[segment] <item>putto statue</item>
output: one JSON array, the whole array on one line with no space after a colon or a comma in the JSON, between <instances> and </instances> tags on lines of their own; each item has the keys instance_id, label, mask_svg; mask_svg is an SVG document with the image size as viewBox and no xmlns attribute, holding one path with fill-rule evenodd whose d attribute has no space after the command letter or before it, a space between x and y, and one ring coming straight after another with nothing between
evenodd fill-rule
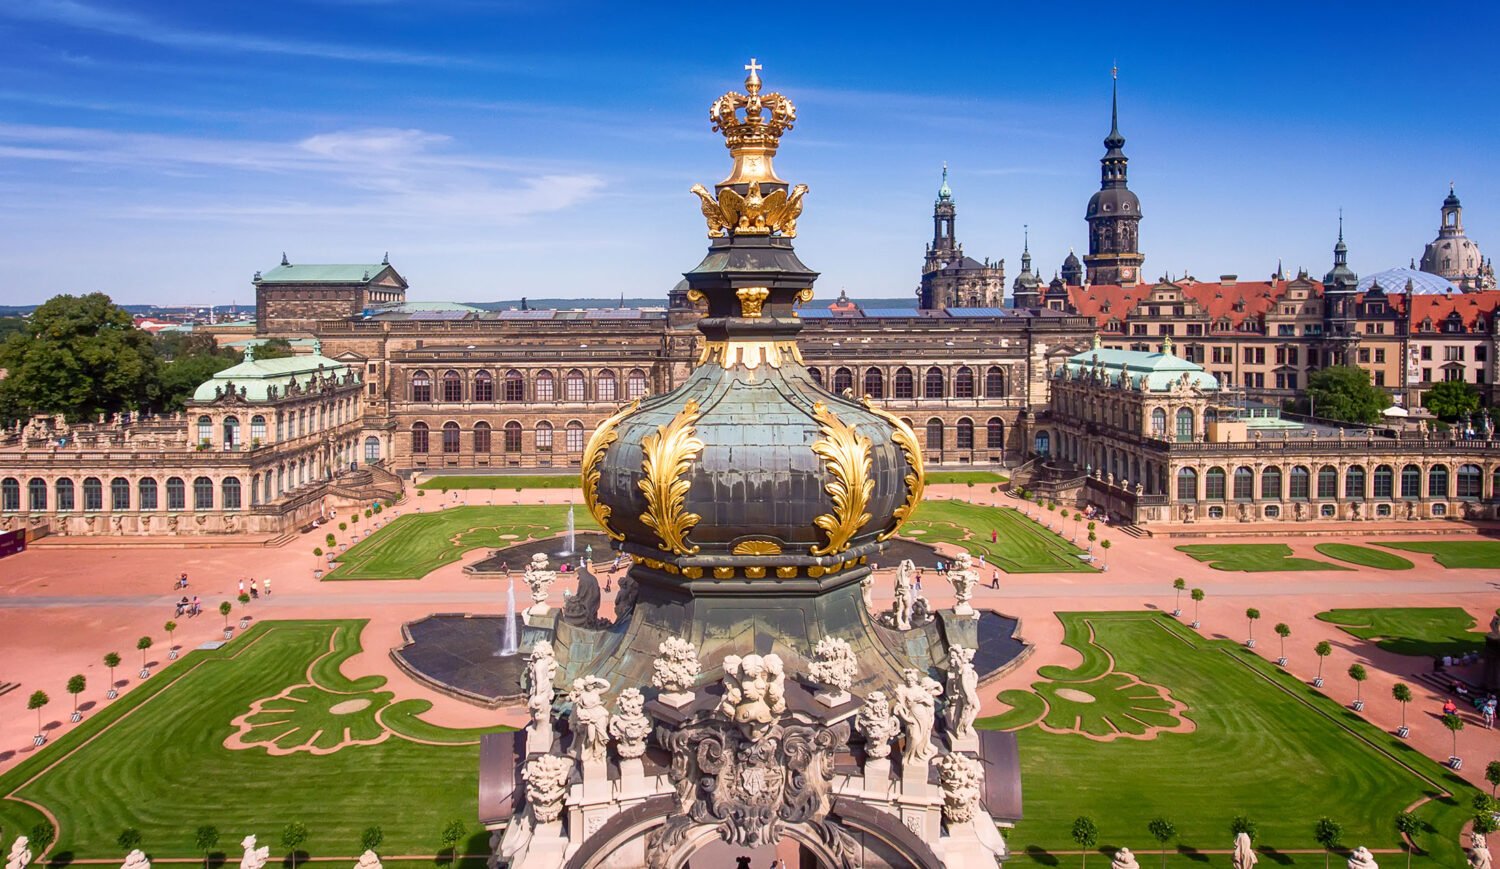
<instances>
[{"instance_id":1,"label":"putto statue","mask_svg":"<svg viewBox=\"0 0 1500 869\"><path fill-rule=\"evenodd\" d=\"M545 754L534 757L525 764L522 771L522 778L526 785L526 800L535 821L540 824L552 823L560 818L570 776L574 765L572 760L558 755Z\"/></svg>"},{"instance_id":2,"label":"putto statue","mask_svg":"<svg viewBox=\"0 0 1500 869\"><path fill-rule=\"evenodd\" d=\"M652 685L660 690L658 701L675 708L680 708L692 700L695 681L700 672L700 666L695 648L685 640L670 636L659 645L658 655L653 664Z\"/></svg>"},{"instance_id":3,"label":"putto statue","mask_svg":"<svg viewBox=\"0 0 1500 869\"><path fill-rule=\"evenodd\" d=\"M358 859L354 869L382 869L382 864L377 854L372 850L365 850Z\"/></svg>"},{"instance_id":4,"label":"putto statue","mask_svg":"<svg viewBox=\"0 0 1500 869\"><path fill-rule=\"evenodd\" d=\"M239 869L263 869L269 859L269 846L263 846L257 847L257 836L249 835L244 838L241 843L243 853Z\"/></svg>"},{"instance_id":5,"label":"putto statue","mask_svg":"<svg viewBox=\"0 0 1500 869\"><path fill-rule=\"evenodd\" d=\"M875 690L868 695L856 718L856 727L865 738L865 750L868 757L877 760L889 757L892 749L891 740L900 732L901 724L893 714L884 692Z\"/></svg>"},{"instance_id":6,"label":"putto statue","mask_svg":"<svg viewBox=\"0 0 1500 869\"><path fill-rule=\"evenodd\" d=\"M127 856L120 869L150 869L151 864L144 853L138 849L133 849Z\"/></svg>"},{"instance_id":7,"label":"putto statue","mask_svg":"<svg viewBox=\"0 0 1500 869\"><path fill-rule=\"evenodd\" d=\"M927 762L937 750L932 741L936 712L936 699L944 690L936 681L924 676L917 669L905 669L904 674L904 683L897 688L893 711L902 724L905 738L902 759L907 764Z\"/></svg>"},{"instance_id":8,"label":"putto statue","mask_svg":"<svg viewBox=\"0 0 1500 869\"><path fill-rule=\"evenodd\" d=\"M1359 846L1352 851L1347 863L1348 869L1378 869L1378 865L1374 859L1370 851L1364 846Z\"/></svg>"},{"instance_id":9,"label":"putto statue","mask_svg":"<svg viewBox=\"0 0 1500 869\"><path fill-rule=\"evenodd\" d=\"M1127 847L1121 847L1113 856L1111 863L1111 869L1140 869L1139 865L1132 851Z\"/></svg>"},{"instance_id":10,"label":"putto statue","mask_svg":"<svg viewBox=\"0 0 1500 869\"><path fill-rule=\"evenodd\" d=\"M849 689L857 672L857 661L848 642L840 638L825 637L815 645L813 659L809 666L809 675L812 681L825 689L814 694L816 700L829 707L841 705L850 699Z\"/></svg>"},{"instance_id":11,"label":"putto statue","mask_svg":"<svg viewBox=\"0 0 1500 869\"><path fill-rule=\"evenodd\" d=\"M575 750L580 760L585 763L602 763L606 760L609 732L610 713L603 700L603 694L609 690L609 682L597 676L587 676L574 679L569 695L573 708L571 718Z\"/></svg>"},{"instance_id":12,"label":"putto statue","mask_svg":"<svg viewBox=\"0 0 1500 869\"><path fill-rule=\"evenodd\" d=\"M975 650L955 645L949 650L949 666L946 693L948 704L947 723L951 737L960 740L976 736L973 724L979 711L980 700L977 689L978 677L973 662Z\"/></svg>"},{"instance_id":13,"label":"putto statue","mask_svg":"<svg viewBox=\"0 0 1500 869\"><path fill-rule=\"evenodd\" d=\"M1255 852L1249 835L1243 831L1235 836L1232 860L1233 869L1252 869L1258 861L1258 856Z\"/></svg>"},{"instance_id":14,"label":"putto statue","mask_svg":"<svg viewBox=\"0 0 1500 869\"><path fill-rule=\"evenodd\" d=\"M962 616L977 615L970 604L974 587L978 581L978 573L973 570L971 557L968 552L960 552L955 558L953 564L947 572L947 577L954 590L955 598L954 614Z\"/></svg>"},{"instance_id":15,"label":"putto statue","mask_svg":"<svg viewBox=\"0 0 1500 869\"><path fill-rule=\"evenodd\" d=\"M940 787L943 795L943 816L950 825L968 823L974 819L979 803L983 779L983 769L980 762L964 754L955 752L943 756L938 762Z\"/></svg>"},{"instance_id":16,"label":"putto statue","mask_svg":"<svg viewBox=\"0 0 1500 869\"><path fill-rule=\"evenodd\" d=\"M528 751L550 751L553 735L551 716L555 690L554 681L558 666L553 648L549 640L539 640L535 644L529 658L526 672L528 697L527 704L532 720L532 725L528 734Z\"/></svg>"},{"instance_id":17,"label":"putto statue","mask_svg":"<svg viewBox=\"0 0 1500 869\"><path fill-rule=\"evenodd\" d=\"M1479 833L1470 833L1471 843L1468 856L1468 861L1471 869L1491 869L1491 855L1484 835Z\"/></svg>"},{"instance_id":18,"label":"putto statue","mask_svg":"<svg viewBox=\"0 0 1500 869\"><path fill-rule=\"evenodd\" d=\"M551 586L556 579L556 571L548 569L547 556L543 553L535 553L526 568L523 577L531 593L533 605L524 612L527 617L544 617L548 611L547 601Z\"/></svg>"},{"instance_id":19,"label":"putto statue","mask_svg":"<svg viewBox=\"0 0 1500 869\"><path fill-rule=\"evenodd\" d=\"M743 657L731 655L724 659L724 695L718 708L719 713L739 725L746 738L757 741L763 737L786 708L783 664L779 656L772 654L762 656L753 654Z\"/></svg>"},{"instance_id":20,"label":"putto statue","mask_svg":"<svg viewBox=\"0 0 1500 869\"><path fill-rule=\"evenodd\" d=\"M642 757L646 749L646 740L651 731L651 720L643 713L644 697L639 689L627 688L620 693L617 699L617 709L609 724L609 734L614 738L617 755L622 759L633 759Z\"/></svg>"},{"instance_id":21,"label":"putto statue","mask_svg":"<svg viewBox=\"0 0 1500 869\"><path fill-rule=\"evenodd\" d=\"M5 869L25 869L31 863L33 856L29 848L29 840L27 836L18 836L12 843L7 860Z\"/></svg>"},{"instance_id":22,"label":"putto statue","mask_svg":"<svg viewBox=\"0 0 1500 869\"><path fill-rule=\"evenodd\" d=\"M908 630L912 627L911 620L911 610L913 599L912 577L915 573L915 565L909 558L900 562L896 572L892 606L883 622L897 630Z\"/></svg>"}]
</instances>

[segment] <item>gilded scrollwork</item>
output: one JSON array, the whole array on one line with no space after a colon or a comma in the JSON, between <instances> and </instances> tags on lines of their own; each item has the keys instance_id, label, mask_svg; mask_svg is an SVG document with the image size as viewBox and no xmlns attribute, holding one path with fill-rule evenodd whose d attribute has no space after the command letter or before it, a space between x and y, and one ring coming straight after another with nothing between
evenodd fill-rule
<instances>
[{"instance_id":1,"label":"gilded scrollwork","mask_svg":"<svg viewBox=\"0 0 1500 869\"><path fill-rule=\"evenodd\" d=\"M580 475L585 506L607 535L613 540L620 541L625 539L624 534L613 530L608 521L612 512L611 507L600 502L598 496L598 485L601 478L600 466L609 447L618 439L617 427L619 422L638 408L640 401L636 399L623 409L601 422L590 437L584 449Z\"/></svg>"},{"instance_id":2,"label":"gilded scrollwork","mask_svg":"<svg viewBox=\"0 0 1500 869\"><path fill-rule=\"evenodd\" d=\"M813 523L828 535L827 545L811 548L810 553L818 557L847 550L850 540L872 517L866 510L874 490L871 455L872 441L867 437L859 434L855 428L846 424L823 402L814 404L814 419L820 423L823 438L813 443L812 449L825 463L830 479L824 488L834 503L834 512L816 517Z\"/></svg>"},{"instance_id":3,"label":"gilded scrollwork","mask_svg":"<svg viewBox=\"0 0 1500 869\"><path fill-rule=\"evenodd\" d=\"M762 309L771 291L765 287L744 287L736 291L736 295L740 302L741 308L741 316L747 318L762 318Z\"/></svg>"},{"instance_id":4,"label":"gilded scrollwork","mask_svg":"<svg viewBox=\"0 0 1500 869\"><path fill-rule=\"evenodd\" d=\"M903 452L910 470L903 478L909 492L906 501L893 511L894 522L890 528L876 538L882 542L894 536L905 523L910 520L921 501L925 484L925 475L921 449L914 432L903 420L879 407L868 396L863 400L866 408L893 426L892 440Z\"/></svg>"},{"instance_id":5,"label":"gilded scrollwork","mask_svg":"<svg viewBox=\"0 0 1500 869\"><path fill-rule=\"evenodd\" d=\"M657 545L661 550L680 555L696 554L700 547L687 543L687 532L700 521L701 517L686 510L685 497L692 484L683 477L706 444L696 436L693 425L699 415L699 403L690 400L669 424L658 426L656 433L647 435L642 439L644 479L637 482L647 501L647 511L640 516L641 522L656 532L661 542Z\"/></svg>"}]
</instances>

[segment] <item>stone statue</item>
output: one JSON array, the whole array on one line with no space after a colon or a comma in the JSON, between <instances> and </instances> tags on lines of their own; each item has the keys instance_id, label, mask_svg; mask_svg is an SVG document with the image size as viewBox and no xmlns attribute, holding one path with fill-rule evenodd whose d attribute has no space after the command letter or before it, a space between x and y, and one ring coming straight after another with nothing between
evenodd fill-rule
<instances>
[{"instance_id":1,"label":"stone statue","mask_svg":"<svg viewBox=\"0 0 1500 869\"><path fill-rule=\"evenodd\" d=\"M1364 846L1359 846L1352 851L1347 863L1348 869L1378 869L1378 865L1374 859L1370 851Z\"/></svg>"},{"instance_id":2,"label":"stone statue","mask_svg":"<svg viewBox=\"0 0 1500 869\"><path fill-rule=\"evenodd\" d=\"M933 621L930 604L925 597L917 594L912 601L910 623L910 627L921 627Z\"/></svg>"},{"instance_id":3,"label":"stone statue","mask_svg":"<svg viewBox=\"0 0 1500 869\"><path fill-rule=\"evenodd\" d=\"M263 869L269 858L269 846L256 847L257 843L257 836L249 835L242 840L243 854L240 865L240 869Z\"/></svg>"},{"instance_id":4,"label":"stone statue","mask_svg":"<svg viewBox=\"0 0 1500 869\"><path fill-rule=\"evenodd\" d=\"M646 747L646 740L651 731L651 720L643 713L644 697L640 690L635 688L629 688L622 691L617 699L617 709L609 724L609 734L614 738L617 755L622 759L632 759L639 758L644 754Z\"/></svg>"},{"instance_id":5,"label":"stone statue","mask_svg":"<svg viewBox=\"0 0 1500 869\"><path fill-rule=\"evenodd\" d=\"M892 606L888 616L889 625L897 630L907 630L911 629L910 612L913 592L911 579L915 572L915 564L909 559L904 559L899 564L896 572Z\"/></svg>"},{"instance_id":6,"label":"stone statue","mask_svg":"<svg viewBox=\"0 0 1500 869\"><path fill-rule=\"evenodd\" d=\"M983 780L983 770L979 761L965 754L954 752L943 756L938 762L940 787L943 797L942 814L949 825L966 824L974 819L980 799Z\"/></svg>"},{"instance_id":7,"label":"stone statue","mask_svg":"<svg viewBox=\"0 0 1500 869\"><path fill-rule=\"evenodd\" d=\"M884 692L874 691L868 695L856 718L856 725L860 733L864 735L866 756L872 759L883 759L888 757L892 750L891 741L900 731L900 722L894 717Z\"/></svg>"},{"instance_id":8,"label":"stone statue","mask_svg":"<svg viewBox=\"0 0 1500 869\"><path fill-rule=\"evenodd\" d=\"M968 552L961 552L954 558L954 563L947 572L947 577L954 590L955 598L954 611L956 615L971 615L975 612L970 605L973 589L978 581L978 576L972 567L972 559Z\"/></svg>"},{"instance_id":9,"label":"stone statue","mask_svg":"<svg viewBox=\"0 0 1500 869\"><path fill-rule=\"evenodd\" d=\"M1243 831L1235 836L1232 860L1233 869L1252 869L1258 861L1258 856L1255 852L1249 835Z\"/></svg>"},{"instance_id":10,"label":"stone statue","mask_svg":"<svg viewBox=\"0 0 1500 869\"><path fill-rule=\"evenodd\" d=\"M633 613L638 597L639 590L636 580L629 576L619 578L615 599L615 624L623 624L628 621Z\"/></svg>"},{"instance_id":11,"label":"stone statue","mask_svg":"<svg viewBox=\"0 0 1500 869\"><path fill-rule=\"evenodd\" d=\"M574 626L586 628L602 628L598 615L602 595L596 579L588 569L579 569L577 576L577 592L566 599L562 617L563 621Z\"/></svg>"},{"instance_id":12,"label":"stone statue","mask_svg":"<svg viewBox=\"0 0 1500 869\"><path fill-rule=\"evenodd\" d=\"M908 764L925 762L932 757L936 749L932 742L936 708L936 698L942 694L943 688L936 681L924 676L917 669L905 669L904 674L904 683L896 689L893 711L902 724L905 737L905 745L903 749L903 762Z\"/></svg>"},{"instance_id":13,"label":"stone statue","mask_svg":"<svg viewBox=\"0 0 1500 869\"><path fill-rule=\"evenodd\" d=\"M815 645L813 659L809 667L809 678L824 689L814 695L816 700L828 707L841 705L851 699L848 690L852 685L857 669L857 662L848 641L835 637L825 637Z\"/></svg>"},{"instance_id":14,"label":"stone statue","mask_svg":"<svg viewBox=\"0 0 1500 869\"><path fill-rule=\"evenodd\" d=\"M950 736L955 739L967 739L976 736L973 724L979 711L980 701L977 688L978 679L973 660L976 651L955 645L950 648L946 694L948 705L947 720Z\"/></svg>"},{"instance_id":15,"label":"stone statue","mask_svg":"<svg viewBox=\"0 0 1500 869\"><path fill-rule=\"evenodd\" d=\"M120 869L150 869L151 865L145 854L140 849L133 849L127 856Z\"/></svg>"},{"instance_id":16,"label":"stone statue","mask_svg":"<svg viewBox=\"0 0 1500 869\"><path fill-rule=\"evenodd\" d=\"M603 700L603 693L609 690L609 682L597 676L587 676L574 679L568 698L573 705L571 717L574 746L580 760L585 763L602 763L606 760L609 732L610 714Z\"/></svg>"},{"instance_id":17,"label":"stone statue","mask_svg":"<svg viewBox=\"0 0 1500 869\"><path fill-rule=\"evenodd\" d=\"M873 601L873 590L875 579L873 571L861 579L861 592L864 605L867 612L874 614Z\"/></svg>"},{"instance_id":18,"label":"stone statue","mask_svg":"<svg viewBox=\"0 0 1500 869\"><path fill-rule=\"evenodd\" d=\"M552 583L556 580L556 572L547 569L547 556L542 553L535 553L526 568L523 577L532 595L533 605L524 612L527 617L544 617L548 611L547 601Z\"/></svg>"},{"instance_id":19,"label":"stone statue","mask_svg":"<svg viewBox=\"0 0 1500 869\"><path fill-rule=\"evenodd\" d=\"M1111 869L1139 869L1139 865L1131 850L1127 847L1121 847L1113 856L1111 864Z\"/></svg>"},{"instance_id":20,"label":"stone statue","mask_svg":"<svg viewBox=\"0 0 1500 869\"><path fill-rule=\"evenodd\" d=\"M746 738L757 741L763 738L786 708L784 693L784 674L782 660L776 654L760 655L753 654L743 657L731 655L724 659L724 694L718 708L718 713L739 725Z\"/></svg>"},{"instance_id":21,"label":"stone statue","mask_svg":"<svg viewBox=\"0 0 1500 869\"><path fill-rule=\"evenodd\" d=\"M526 798L535 822L544 824L558 820L562 814L563 804L567 793L568 781L574 766L572 759L558 755L544 754L531 758L522 769L522 778L526 786Z\"/></svg>"},{"instance_id":22,"label":"stone statue","mask_svg":"<svg viewBox=\"0 0 1500 869\"><path fill-rule=\"evenodd\" d=\"M1471 843L1469 851L1468 860L1471 869L1491 869L1491 857L1484 834L1471 833Z\"/></svg>"},{"instance_id":23,"label":"stone statue","mask_svg":"<svg viewBox=\"0 0 1500 869\"><path fill-rule=\"evenodd\" d=\"M701 670L695 648L685 640L677 637L669 637L659 645L658 656L653 663L652 685L660 690L658 701L675 708L680 708L692 700L695 681Z\"/></svg>"},{"instance_id":24,"label":"stone statue","mask_svg":"<svg viewBox=\"0 0 1500 869\"><path fill-rule=\"evenodd\" d=\"M382 865L378 856L373 850L366 850L358 859L354 869L382 869Z\"/></svg>"},{"instance_id":25,"label":"stone statue","mask_svg":"<svg viewBox=\"0 0 1500 869\"><path fill-rule=\"evenodd\" d=\"M550 751L553 740L552 711L555 688L554 681L558 666L550 640L539 640L534 646L528 661L526 673L527 707L532 719L528 735L528 753Z\"/></svg>"},{"instance_id":26,"label":"stone statue","mask_svg":"<svg viewBox=\"0 0 1500 869\"><path fill-rule=\"evenodd\" d=\"M31 863L33 856L29 848L29 839L25 836L18 836L12 843L5 867L5 869L25 869Z\"/></svg>"}]
</instances>

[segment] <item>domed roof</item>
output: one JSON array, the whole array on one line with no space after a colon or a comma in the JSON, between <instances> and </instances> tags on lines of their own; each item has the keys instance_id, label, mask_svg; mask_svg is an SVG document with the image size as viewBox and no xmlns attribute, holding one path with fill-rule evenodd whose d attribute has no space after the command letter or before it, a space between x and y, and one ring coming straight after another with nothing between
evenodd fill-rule
<instances>
[{"instance_id":1,"label":"domed roof","mask_svg":"<svg viewBox=\"0 0 1500 869\"><path fill-rule=\"evenodd\" d=\"M1368 292L1376 281L1387 294L1402 294L1406 292L1407 282L1411 282L1413 295L1441 294L1460 291L1455 284L1441 276L1405 267L1397 267L1367 275L1358 282L1357 289L1360 293Z\"/></svg>"},{"instance_id":2,"label":"domed roof","mask_svg":"<svg viewBox=\"0 0 1500 869\"><path fill-rule=\"evenodd\" d=\"M1068 254L1064 261L1064 267L1077 267L1081 265L1081 263L1075 252L1071 248Z\"/></svg>"},{"instance_id":3,"label":"domed roof","mask_svg":"<svg viewBox=\"0 0 1500 869\"><path fill-rule=\"evenodd\" d=\"M1140 202L1135 193L1124 186L1107 188L1096 192L1089 200L1086 217L1123 215L1140 216Z\"/></svg>"}]
</instances>

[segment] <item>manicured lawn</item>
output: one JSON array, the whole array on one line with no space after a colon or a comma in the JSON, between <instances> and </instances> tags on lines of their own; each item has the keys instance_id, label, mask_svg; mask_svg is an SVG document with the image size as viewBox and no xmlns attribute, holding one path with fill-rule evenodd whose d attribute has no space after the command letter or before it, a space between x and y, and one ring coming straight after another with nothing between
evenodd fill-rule
<instances>
[{"instance_id":1,"label":"manicured lawn","mask_svg":"<svg viewBox=\"0 0 1500 869\"><path fill-rule=\"evenodd\" d=\"M925 501L919 508L914 519L903 527L902 535L926 543L947 542L968 550L976 559L983 552L989 563L1009 573L1096 572L1095 568L1078 558L1084 551L1049 531L1014 509L983 506L956 500ZM991 530L997 531L997 542L991 543Z\"/></svg>"},{"instance_id":2,"label":"manicured lawn","mask_svg":"<svg viewBox=\"0 0 1500 869\"><path fill-rule=\"evenodd\" d=\"M1456 607L1434 608L1388 608L1336 609L1316 615L1318 619L1335 625L1347 633L1364 640L1373 641L1381 648L1397 654L1431 658L1447 655L1459 656L1482 649L1485 633L1472 630L1476 624L1475 619L1464 609Z\"/></svg>"},{"instance_id":3,"label":"manicured lawn","mask_svg":"<svg viewBox=\"0 0 1500 869\"><path fill-rule=\"evenodd\" d=\"M1379 546L1411 552L1431 554L1439 565L1450 568L1477 568L1500 569L1500 541L1423 541L1419 542L1380 542Z\"/></svg>"},{"instance_id":4,"label":"manicured lawn","mask_svg":"<svg viewBox=\"0 0 1500 869\"><path fill-rule=\"evenodd\" d=\"M532 506L465 506L401 515L344 553L337 568L326 576L327 580L358 579L417 579L444 565L459 560L465 552L478 547L501 548L529 539L555 536L564 532L568 507L560 505L536 505ZM578 530L598 530L587 510L575 508L575 522Z\"/></svg>"},{"instance_id":5,"label":"manicured lawn","mask_svg":"<svg viewBox=\"0 0 1500 869\"><path fill-rule=\"evenodd\" d=\"M1179 551L1217 570L1253 572L1314 570L1346 570L1351 569L1337 564L1310 559L1291 557L1292 548L1284 544L1193 544L1174 547Z\"/></svg>"},{"instance_id":6,"label":"manicured lawn","mask_svg":"<svg viewBox=\"0 0 1500 869\"><path fill-rule=\"evenodd\" d=\"M580 487L580 477L576 474L559 475L470 475L440 476L423 480L416 488L425 490L513 489L564 489Z\"/></svg>"},{"instance_id":7,"label":"manicured lawn","mask_svg":"<svg viewBox=\"0 0 1500 869\"><path fill-rule=\"evenodd\" d=\"M1266 850L1261 864L1322 867L1322 853L1292 854L1288 850L1317 849L1312 824L1325 814L1342 824L1347 847L1398 848L1392 820L1405 807L1446 790L1456 795L1425 803L1415 811L1434 830L1418 838L1433 854L1415 861L1425 867L1462 865L1457 833L1470 815L1474 789L1432 761L1232 641L1208 641L1165 614L1117 613L1060 613L1066 643L1084 655L1079 668L1043 667L1033 691L1005 691L999 697L1016 708L980 725L1018 729L1026 816L1007 837L1016 857L1044 865L1078 866L1070 829L1076 816L1090 815L1100 827L1100 851L1126 846L1136 849L1143 867L1159 865L1146 828L1153 816L1169 818L1178 828L1171 865L1228 865L1228 855L1196 855L1192 852L1228 849L1230 819L1244 813L1258 825L1257 846ZM1126 735L1107 741L1060 729L1097 733L1111 723L1127 723ZM1189 722L1190 732L1147 732L1147 726L1168 726L1172 720ZM1056 703L1058 689L1083 692L1092 701ZM1405 865L1399 854L1378 855L1382 865ZM1415 727L1440 727L1423 719Z\"/></svg>"},{"instance_id":8,"label":"manicured lawn","mask_svg":"<svg viewBox=\"0 0 1500 869\"><path fill-rule=\"evenodd\" d=\"M1008 477L994 472L986 471L931 471L926 474L926 483L931 484L996 484L1008 481Z\"/></svg>"},{"instance_id":9,"label":"manicured lawn","mask_svg":"<svg viewBox=\"0 0 1500 869\"><path fill-rule=\"evenodd\" d=\"M1315 546L1315 550L1325 556L1341 561L1363 566L1387 570L1407 570L1414 566L1412 562L1395 554L1358 545L1339 543L1320 543Z\"/></svg>"},{"instance_id":10,"label":"manicured lawn","mask_svg":"<svg viewBox=\"0 0 1500 869\"><path fill-rule=\"evenodd\" d=\"M198 824L215 824L221 832L220 851L237 861L241 837L255 832L280 864L279 837L283 825L298 820L310 830L305 850L315 856L356 856L362 829L382 825L388 854L437 854L442 827L452 818L463 818L475 835L460 847L467 853L483 853L486 839L474 823L479 731L450 731L428 725L413 717L431 706L426 700L394 700L380 676L351 681L339 674L339 663L359 651L361 621L263 622L217 651L193 651L114 702L103 701L103 685L83 696L106 704L77 726L0 778L0 824L8 834L30 829L42 816L22 799L43 806L58 818L59 836L51 858L120 860L116 838L126 826L140 829L144 849L155 858L201 858L192 841ZM334 751L322 754L290 749L306 743ZM349 726L349 745L328 734L339 731ZM276 696L298 685L290 703ZM268 753L267 742L289 753Z\"/></svg>"}]
</instances>

